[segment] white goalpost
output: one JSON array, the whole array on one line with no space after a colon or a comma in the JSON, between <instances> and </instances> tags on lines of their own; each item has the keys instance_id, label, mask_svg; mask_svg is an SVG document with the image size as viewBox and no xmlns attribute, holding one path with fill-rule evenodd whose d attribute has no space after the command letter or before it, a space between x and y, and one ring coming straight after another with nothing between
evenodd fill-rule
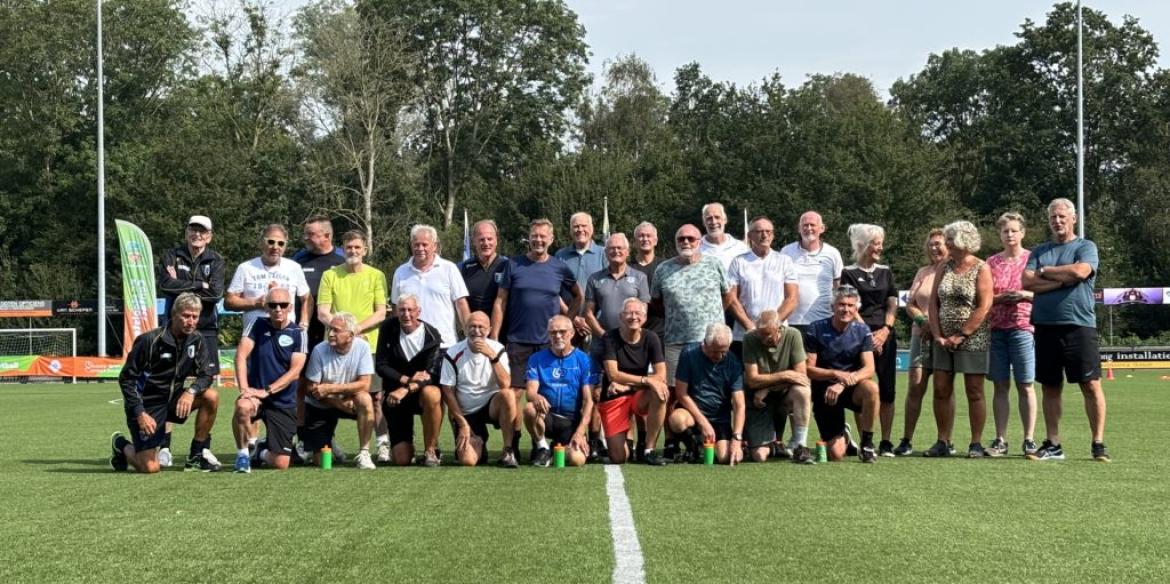
<instances>
[{"instance_id":1,"label":"white goalpost","mask_svg":"<svg viewBox=\"0 0 1170 584\"><path fill-rule=\"evenodd\" d=\"M77 357L77 332L75 328L23 328L21 329L0 329L0 363L4 363L4 357ZM72 383L76 383L76 376L71 376Z\"/></svg>"}]
</instances>

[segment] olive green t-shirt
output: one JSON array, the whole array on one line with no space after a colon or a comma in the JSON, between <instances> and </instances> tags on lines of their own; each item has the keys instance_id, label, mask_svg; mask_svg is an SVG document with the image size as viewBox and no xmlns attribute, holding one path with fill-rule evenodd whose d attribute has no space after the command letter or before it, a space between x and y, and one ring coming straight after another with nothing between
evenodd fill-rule
<instances>
[{"instance_id":1,"label":"olive green t-shirt","mask_svg":"<svg viewBox=\"0 0 1170 584\"><path fill-rule=\"evenodd\" d=\"M795 327L783 327L779 344L773 348L766 347L761 340L757 331L753 330L745 334L743 342L743 360L745 364L755 363L760 373L766 374L792 370L796 365L805 361L806 357L801 334Z\"/></svg>"}]
</instances>

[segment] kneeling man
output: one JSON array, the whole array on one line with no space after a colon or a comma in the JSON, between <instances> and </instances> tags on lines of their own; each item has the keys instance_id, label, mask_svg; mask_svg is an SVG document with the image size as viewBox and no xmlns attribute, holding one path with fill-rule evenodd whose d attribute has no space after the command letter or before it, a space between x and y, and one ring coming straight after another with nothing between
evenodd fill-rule
<instances>
[{"instance_id":1,"label":"kneeling man","mask_svg":"<svg viewBox=\"0 0 1170 584\"><path fill-rule=\"evenodd\" d=\"M589 451L587 436L591 414L593 410L592 387L594 382L591 359L584 352L574 347L571 342L574 332L573 321L562 315L556 315L549 320L547 330L551 346L529 357L526 372L527 403L524 410L525 425L536 444L533 456L533 466L547 467L552 459L549 441L566 448L566 465L581 466L585 464Z\"/></svg>"},{"instance_id":2,"label":"kneeling man","mask_svg":"<svg viewBox=\"0 0 1170 584\"><path fill-rule=\"evenodd\" d=\"M518 468L518 461L512 448L517 412L515 394L512 389L508 358L503 345L488 338L491 326L489 317L483 311L475 311L469 317L467 323L467 339L454 345L444 353L440 379L443 396L455 436L455 452L457 460L465 466L475 466L487 459L486 444L489 440L487 425L489 423L502 430L503 446L499 465L508 468Z\"/></svg>"},{"instance_id":3,"label":"kneeling man","mask_svg":"<svg viewBox=\"0 0 1170 584\"><path fill-rule=\"evenodd\" d=\"M354 461L359 470L372 470L376 468L368 449L375 422L372 398L369 389L374 370L373 360L367 342L358 337L359 325L355 316L347 312L334 312L327 328L327 342L318 344L310 355L306 369L307 385L304 400L304 432L302 436L306 450L313 452L315 461L322 447L332 444L338 420L343 418L356 420L360 450Z\"/></svg>"},{"instance_id":4,"label":"kneeling man","mask_svg":"<svg viewBox=\"0 0 1170 584\"><path fill-rule=\"evenodd\" d=\"M679 358L675 379L675 390L678 406L670 416L670 426L673 432L681 437L691 453L692 462L698 461L699 439L705 444L714 442L717 461L721 464L736 465L742 458L743 430L745 422L745 408L741 362L730 350L732 336L730 328L720 322L707 325L703 343L699 346L685 349Z\"/></svg>"},{"instance_id":5,"label":"kneeling man","mask_svg":"<svg viewBox=\"0 0 1170 584\"><path fill-rule=\"evenodd\" d=\"M771 451L771 444L780 439L774 420L783 419L787 412L793 416L793 438L789 445L792 461L799 464L814 463L812 455L806 444L811 402L810 380L807 375L806 358L802 337L797 329L785 326L775 310L764 310L755 323L755 328L744 335L743 346L743 359L745 370L745 383L752 392L746 408L746 436L752 459L758 462L766 461Z\"/></svg>"},{"instance_id":6,"label":"kneeling man","mask_svg":"<svg viewBox=\"0 0 1170 584\"><path fill-rule=\"evenodd\" d=\"M669 392L666 382L666 366L662 344L658 336L652 331L642 328L647 318L647 304L638 298L626 298L620 314L620 326L607 332L603 337L604 347L603 366L607 385L601 394L598 411L602 419L610 462L621 465L628 459L627 438L632 414L644 421L646 432L645 444L641 459L647 465L662 466L667 462L655 452L657 437L664 423Z\"/></svg>"}]
</instances>

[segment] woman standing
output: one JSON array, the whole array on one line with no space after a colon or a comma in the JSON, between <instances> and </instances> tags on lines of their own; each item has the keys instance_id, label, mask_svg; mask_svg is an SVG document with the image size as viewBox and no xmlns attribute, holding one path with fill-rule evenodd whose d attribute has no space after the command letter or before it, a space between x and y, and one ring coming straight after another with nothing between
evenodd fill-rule
<instances>
[{"instance_id":1,"label":"woman standing","mask_svg":"<svg viewBox=\"0 0 1170 584\"><path fill-rule=\"evenodd\" d=\"M932 358L933 339L928 320L930 301L936 270L948 257L943 230L935 227L927 235L924 246L927 264L918 270L911 285L906 310L912 321L909 367L909 384L904 411L904 434L899 444L894 450L895 456L907 456L913 454L912 442L921 410L922 402L933 367ZM954 407L952 394L951 407Z\"/></svg>"},{"instance_id":2,"label":"woman standing","mask_svg":"<svg viewBox=\"0 0 1170 584\"><path fill-rule=\"evenodd\" d=\"M1033 388L1035 365L1033 327L1030 322L1033 292L1022 290L1021 277L1030 252L1021 246L1026 232L1022 215L1009 211L998 219L997 226L1003 250L986 261L992 273L994 297L989 317L991 333L989 371L988 376L994 385L993 411L997 436L986 452L990 456L997 457L1007 454L1006 429L1010 415L1010 389L1013 372L1019 398L1018 407L1024 433L1022 452L1026 455L1035 453L1037 447L1033 439L1036 416L1036 400Z\"/></svg>"},{"instance_id":3,"label":"woman standing","mask_svg":"<svg viewBox=\"0 0 1170 584\"><path fill-rule=\"evenodd\" d=\"M840 283L851 285L858 290L861 300L859 315L873 333L875 368L879 386L881 438L878 455L894 457L891 439L895 403L896 359L897 350L894 329L898 304L898 292L891 269L887 266L878 263L884 250L884 230L881 226L866 224L854 224L849 227L848 232L852 247L854 263L843 270Z\"/></svg>"},{"instance_id":4,"label":"woman standing","mask_svg":"<svg viewBox=\"0 0 1170 584\"><path fill-rule=\"evenodd\" d=\"M962 373L968 402L971 438L967 457L979 458L985 455L981 442L986 419L986 406L982 382L987 372L990 335L986 318L992 304L993 288L991 272L985 263L974 255L980 248L980 235L975 226L968 221L956 221L944 227L944 235L950 258L937 268L929 313L929 322L937 345L933 355L934 377L934 411L938 432L938 441L924 455L929 456L949 456L955 413L953 402L954 375Z\"/></svg>"}]
</instances>

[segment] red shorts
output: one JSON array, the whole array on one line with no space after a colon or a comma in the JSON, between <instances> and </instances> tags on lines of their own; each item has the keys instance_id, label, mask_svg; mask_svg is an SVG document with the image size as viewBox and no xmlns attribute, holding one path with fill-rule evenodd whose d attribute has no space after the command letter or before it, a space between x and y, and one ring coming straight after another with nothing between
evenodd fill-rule
<instances>
[{"instance_id":1,"label":"red shorts","mask_svg":"<svg viewBox=\"0 0 1170 584\"><path fill-rule=\"evenodd\" d=\"M637 410L637 402L649 389L643 389L636 392L598 403L598 410L601 417L605 436L628 432L630 428L630 420L631 414L636 415L640 418L645 418L649 412Z\"/></svg>"}]
</instances>

